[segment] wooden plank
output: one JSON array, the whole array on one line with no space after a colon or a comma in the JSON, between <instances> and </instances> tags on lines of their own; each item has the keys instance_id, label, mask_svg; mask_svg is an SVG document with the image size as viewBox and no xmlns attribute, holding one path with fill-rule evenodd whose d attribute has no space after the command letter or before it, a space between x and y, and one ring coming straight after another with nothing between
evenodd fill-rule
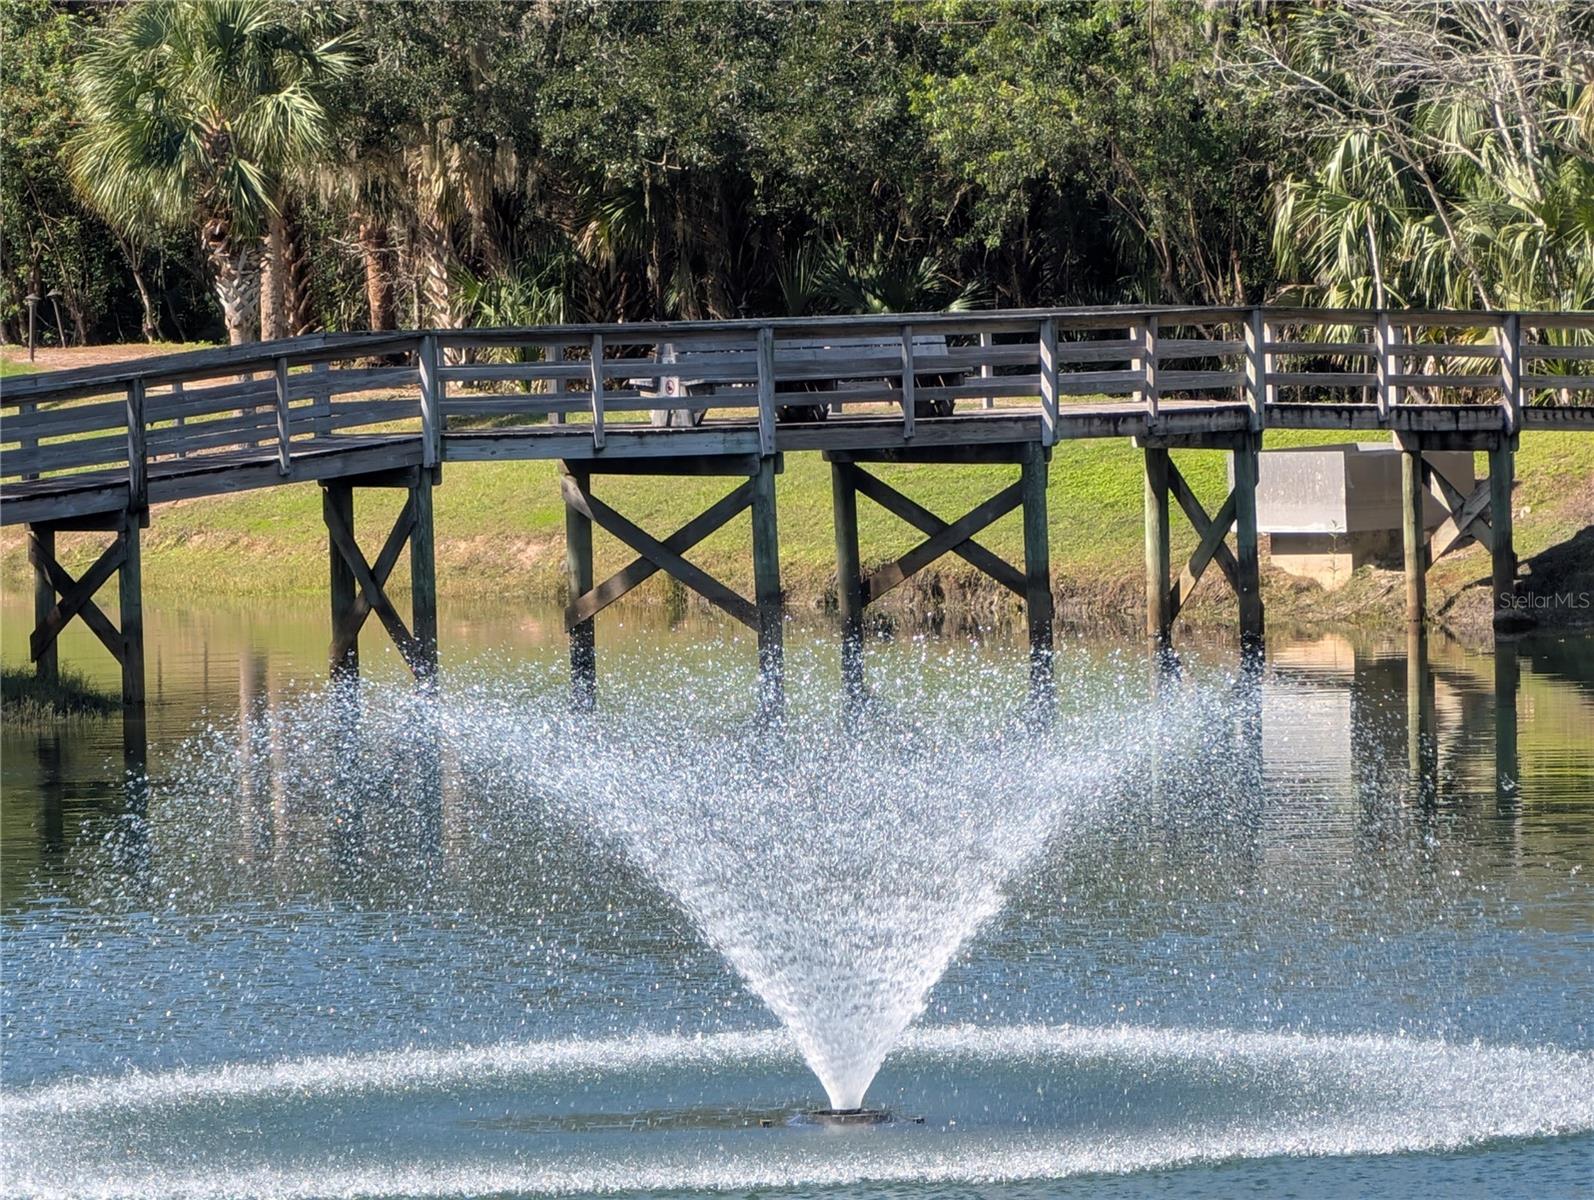
<instances>
[{"instance_id":1,"label":"wooden plank","mask_svg":"<svg viewBox=\"0 0 1594 1200\"><path fill-rule=\"evenodd\" d=\"M1057 326L1054 319L1048 318L1041 322L1039 329L1040 365L1041 441L1044 446L1054 444L1057 435L1059 380L1057 349Z\"/></svg>"},{"instance_id":2,"label":"wooden plank","mask_svg":"<svg viewBox=\"0 0 1594 1200\"><path fill-rule=\"evenodd\" d=\"M1197 546L1167 596L1167 619L1171 623L1189 601L1207 566L1222 552L1227 553L1225 540L1236 519L1237 501L1235 494L1231 491L1204 529L1200 531ZM1232 587L1238 571L1233 575L1226 574Z\"/></svg>"},{"instance_id":3,"label":"wooden plank","mask_svg":"<svg viewBox=\"0 0 1594 1200\"><path fill-rule=\"evenodd\" d=\"M914 390L915 382L914 375L913 326L905 324L902 328L901 338L900 387L904 429L904 437L910 440L913 436L916 404Z\"/></svg>"},{"instance_id":4,"label":"wooden plank","mask_svg":"<svg viewBox=\"0 0 1594 1200\"><path fill-rule=\"evenodd\" d=\"M1174 463L1170 460L1168 466L1169 487L1172 494L1200 539L1205 540L1215 524L1207 515L1201 504ZM1236 559L1220 536L1212 557L1224 574L1231 587L1238 595L1239 589L1239 573ZM1223 533L1227 532L1226 525L1221 528Z\"/></svg>"},{"instance_id":5,"label":"wooden plank","mask_svg":"<svg viewBox=\"0 0 1594 1200\"><path fill-rule=\"evenodd\" d=\"M857 511L858 478L863 474L852 462L831 462L833 517L837 567L837 605L841 628L841 663L844 694L848 708L855 712L867 698L863 645L864 588Z\"/></svg>"},{"instance_id":6,"label":"wooden plank","mask_svg":"<svg viewBox=\"0 0 1594 1200\"><path fill-rule=\"evenodd\" d=\"M1579 375L1556 375L1535 373L1522 376L1523 384L1530 390L1547 389L1581 391L1594 389L1594 375L1583 374Z\"/></svg>"},{"instance_id":7,"label":"wooden plank","mask_svg":"<svg viewBox=\"0 0 1594 1200\"><path fill-rule=\"evenodd\" d=\"M290 441L291 434L290 427L288 364L286 358L277 358L275 373L275 424L277 439L277 450L280 472L285 476L291 472Z\"/></svg>"},{"instance_id":8,"label":"wooden plank","mask_svg":"<svg viewBox=\"0 0 1594 1200\"><path fill-rule=\"evenodd\" d=\"M1023 500L1023 483L1014 483L976 507L957 521L945 526L896 561L870 574L865 581L866 603L872 603L946 553L967 542L976 534L1001 517L1019 506ZM862 491L865 473L860 472L859 484Z\"/></svg>"},{"instance_id":9,"label":"wooden plank","mask_svg":"<svg viewBox=\"0 0 1594 1200\"><path fill-rule=\"evenodd\" d=\"M1171 569L1169 505L1169 457L1166 449L1145 449L1144 453L1144 518L1146 585L1146 636L1161 648L1168 644L1174 610L1169 591L1169 577Z\"/></svg>"},{"instance_id":10,"label":"wooden plank","mask_svg":"<svg viewBox=\"0 0 1594 1200\"><path fill-rule=\"evenodd\" d=\"M146 446L145 414L144 410L145 384L141 379L129 383L127 393L127 456L129 479L129 504L132 509L143 509L148 507L148 458Z\"/></svg>"},{"instance_id":11,"label":"wooden plank","mask_svg":"<svg viewBox=\"0 0 1594 1200\"><path fill-rule=\"evenodd\" d=\"M142 719L145 702L145 645L142 603L140 524L138 517L131 512L126 515L118 539L121 546L121 560L118 572L118 627L120 650L117 656L121 667L123 721Z\"/></svg>"},{"instance_id":12,"label":"wooden plank","mask_svg":"<svg viewBox=\"0 0 1594 1200\"><path fill-rule=\"evenodd\" d=\"M1213 339L1187 339L1164 338L1158 340L1157 353L1161 360L1206 357L1221 357L1244 352L1246 345L1243 340Z\"/></svg>"},{"instance_id":13,"label":"wooden plank","mask_svg":"<svg viewBox=\"0 0 1594 1200\"><path fill-rule=\"evenodd\" d=\"M52 555L47 557L42 554L32 560L32 565L43 570L59 598L32 632L30 639L30 658L36 662L54 644L59 634L78 614L119 662L123 647L120 633L93 601L95 594L123 564L127 550L126 540L119 534L80 578L75 579L62 568ZM43 548L30 545L30 554Z\"/></svg>"},{"instance_id":14,"label":"wooden plank","mask_svg":"<svg viewBox=\"0 0 1594 1200\"><path fill-rule=\"evenodd\" d=\"M783 713L785 705L784 683L783 600L779 564L779 547L773 459L765 457L759 473L749 481L753 491L751 503L754 581L759 661L759 706L761 714L766 720Z\"/></svg>"},{"instance_id":15,"label":"wooden plank","mask_svg":"<svg viewBox=\"0 0 1594 1200\"><path fill-rule=\"evenodd\" d=\"M1141 343L1138 362L1141 372L1140 384L1136 394L1139 401L1146 407L1149 418L1154 424L1161 397L1158 379L1159 358L1158 333L1158 317L1153 314L1147 316L1139 328Z\"/></svg>"},{"instance_id":16,"label":"wooden plank","mask_svg":"<svg viewBox=\"0 0 1594 1200\"><path fill-rule=\"evenodd\" d=\"M43 628L56 604L56 591L46 564L55 562L56 538L54 529L40 526L28 526L28 559L32 566L34 629ZM54 638L47 646L36 650L30 645L30 657L34 663L37 679L46 684L54 684L59 678L58 653Z\"/></svg>"},{"instance_id":17,"label":"wooden plank","mask_svg":"<svg viewBox=\"0 0 1594 1200\"><path fill-rule=\"evenodd\" d=\"M851 477L853 487L895 516L932 538L949 528L948 523L871 473L859 469ZM1017 569L970 537L947 548L955 554L1019 596L1024 596L1024 578Z\"/></svg>"},{"instance_id":18,"label":"wooden plank","mask_svg":"<svg viewBox=\"0 0 1594 1200\"><path fill-rule=\"evenodd\" d=\"M1430 537L1429 561L1437 561L1470 535L1491 552L1493 543L1492 531L1483 517L1490 508L1490 489L1487 482L1476 488L1470 497L1464 497L1442 474L1434 464L1424 459L1423 466L1430 492L1444 503L1448 516Z\"/></svg>"},{"instance_id":19,"label":"wooden plank","mask_svg":"<svg viewBox=\"0 0 1594 1200\"><path fill-rule=\"evenodd\" d=\"M423 465L420 481L408 492L410 517L409 542L412 613L412 636L417 660L409 665L418 682L428 683L435 677L438 669L439 646L433 492L431 469Z\"/></svg>"},{"instance_id":20,"label":"wooden plank","mask_svg":"<svg viewBox=\"0 0 1594 1200\"><path fill-rule=\"evenodd\" d=\"M1029 638L1029 700L1037 716L1049 720L1055 693L1054 632L1054 603L1051 584L1047 498L1047 458L1041 447L1033 447L1029 457L1021 466L1020 488L1025 559L1025 587L1026 615Z\"/></svg>"},{"instance_id":21,"label":"wooden plank","mask_svg":"<svg viewBox=\"0 0 1594 1200\"><path fill-rule=\"evenodd\" d=\"M1560 345L1544 343L1522 343L1519 349L1519 358L1527 360L1594 361L1594 345ZM1519 329L1523 318L1518 315Z\"/></svg>"},{"instance_id":22,"label":"wooden plank","mask_svg":"<svg viewBox=\"0 0 1594 1200\"><path fill-rule=\"evenodd\" d=\"M777 417L775 393L775 363L774 336L772 328L766 325L759 327L756 340L757 363L757 395L759 452L765 456L775 453Z\"/></svg>"},{"instance_id":23,"label":"wooden plank","mask_svg":"<svg viewBox=\"0 0 1594 1200\"><path fill-rule=\"evenodd\" d=\"M1521 426L1520 416L1523 403L1523 391L1520 334L1520 316L1509 313L1498 331L1501 373L1502 404L1505 416L1505 428L1508 433L1513 433Z\"/></svg>"},{"instance_id":24,"label":"wooden plank","mask_svg":"<svg viewBox=\"0 0 1594 1200\"><path fill-rule=\"evenodd\" d=\"M1278 372L1268 375L1267 383L1274 388L1289 387L1358 388L1376 386L1379 381L1375 372L1350 372L1340 371L1298 372Z\"/></svg>"},{"instance_id":25,"label":"wooden plank","mask_svg":"<svg viewBox=\"0 0 1594 1200\"><path fill-rule=\"evenodd\" d=\"M585 622L656 574L662 568L644 556L640 556L596 587L590 587L568 603L565 616L567 630ZM662 544L674 554L683 555L750 506L753 498L753 485L750 479L664 539Z\"/></svg>"},{"instance_id":26,"label":"wooden plank","mask_svg":"<svg viewBox=\"0 0 1594 1200\"><path fill-rule=\"evenodd\" d=\"M565 506L567 592L567 610L566 627L569 639L572 708L579 712L592 711L596 701L596 666L595 623L590 616L572 622L569 613L593 587L593 560L592 519L584 507L573 506L567 498ZM560 462L561 486L585 495L589 492L590 478L580 469L573 471Z\"/></svg>"},{"instance_id":27,"label":"wooden plank","mask_svg":"<svg viewBox=\"0 0 1594 1200\"><path fill-rule=\"evenodd\" d=\"M592 440L594 449L603 450L606 444L604 421L604 334L594 333L590 343L590 402L592 418Z\"/></svg>"},{"instance_id":28,"label":"wooden plank","mask_svg":"<svg viewBox=\"0 0 1594 1200\"><path fill-rule=\"evenodd\" d=\"M1514 546L1514 519L1512 498L1514 467L1514 451L1508 438L1489 452L1490 525L1493 542L1491 548L1491 572L1496 624L1521 615L1515 610L1517 562Z\"/></svg>"},{"instance_id":29,"label":"wooden plank","mask_svg":"<svg viewBox=\"0 0 1594 1200\"><path fill-rule=\"evenodd\" d=\"M414 524L413 497L408 495L399 517L388 537L374 567L368 564L355 539L352 524L345 522L343 513L335 509L324 509L328 531L334 545L343 558L359 587L359 592L346 618L350 628L340 641L351 642L369 613L374 611L413 673L424 661L424 656L385 592L385 583L408 540Z\"/></svg>"},{"instance_id":30,"label":"wooden plank","mask_svg":"<svg viewBox=\"0 0 1594 1200\"><path fill-rule=\"evenodd\" d=\"M1235 554L1236 568L1234 584L1238 600L1240 644L1244 652L1260 651L1264 630L1263 606L1260 577L1260 559L1256 499L1259 471L1260 438L1252 437L1247 445L1230 452L1233 468L1233 487L1229 496L1234 500Z\"/></svg>"},{"instance_id":31,"label":"wooden plank","mask_svg":"<svg viewBox=\"0 0 1594 1200\"><path fill-rule=\"evenodd\" d=\"M1377 342L1353 341L1267 341L1265 349L1274 355L1294 355L1308 357L1332 357L1374 355L1378 353Z\"/></svg>"},{"instance_id":32,"label":"wooden plank","mask_svg":"<svg viewBox=\"0 0 1594 1200\"><path fill-rule=\"evenodd\" d=\"M435 467L440 461L441 437L446 421L441 406L446 396L446 381L439 379L437 339L435 335L426 335L421 339L417 354L417 365L419 392L423 467Z\"/></svg>"},{"instance_id":33,"label":"wooden plank","mask_svg":"<svg viewBox=\"0 0 1594 1200\"><path fill-rule=\"evenodd\" d=\"M353 489L347 485L333 484L323 488L323 519L328 530L329 564L329 591L332 636L328 657L330 674L334 680L348 680L357 677L359 668L358 633L364 617L357 621L352 617L358 594L356 578L346 558L331 533L334 523L351 530L354 524Z\"/></svg>"},{"instance_id":34,"label":"wooden plank","mask_svg":"<svg viewBox=\"0 0 1594 1200\"><path fill-rule=\"evenodd\" d=\"M639 553L644 555L670 574L752 629L758 630L758 615L753 605L699 568L668 548L625 517L576 485L568 474L561 477L561 487L567 503Z\"/></svg>"},{"instance_id":35,"label":"wooden plank","mask_svg":"<svg viewBox=\"0 0 1594 1200\"><path fill-rule=\"evenodd\" d=\"M1390 383L1402 387L1467 388L1484 388L1495 389L1499 387L1499 374L1463 374L1395 373L1390 376Z\"/></svg>"}]
</instances>

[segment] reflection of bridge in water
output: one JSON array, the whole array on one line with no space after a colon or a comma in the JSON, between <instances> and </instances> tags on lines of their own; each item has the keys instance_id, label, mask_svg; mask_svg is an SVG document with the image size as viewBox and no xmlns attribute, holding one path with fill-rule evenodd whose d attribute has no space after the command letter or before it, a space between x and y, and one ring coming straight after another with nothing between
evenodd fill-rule
<instances>
[{"instance_id":1,"label":"reflection of bridge in water","mask_svg":"<svg viewBox=\"0 0 1594 1200\"><path fill-rule=\"evenodd\" d=\"M572 699L590 706L597 686L595 615L658 572L666 573L757 633L763 707L783 707L783 622L775 480L788 453L819 452L831 466L843 675L851 700L864 697L863 610L946 553L961 557L1019 598L1028 619L1032 700L1044 707L1052 689L1053 602L1046 486L1054 445L1067 439L1131 438L1144 455L1147 633L1161 651L1196 583L1214 569L1235 593L1241 643L1260 652L1263 629L1255 503L1260 451L1267 429L1383 430L1400 445L1408 615L1421 624L1430 542L1422 511L1430 494L1449 512L1444 544L1472 537L1490 548L1498 617L1514 614L1517 570L1509 505L1518 437L1538 429L1594 430L1594 405L1538 406L1540 398L1583 399L1594 383L1593 315L1123 307L1119 308L312 336L5 381L0 522L27 524L36 595L30 654L42 676L55 675L57 635L81 619L121 664L126 752L133 768L143 761L145 686L140 533L161 503L294 483L318 484L328 544L332 672L358 674L358 637L373 613L423 684L436 672L438 650L432 494L446 463L542 459L559 463L566 522ZM731 491L666 537L648 532L595 493L594 480L639 475L727 477ZM879 478L883 462L941 470L976 464L1012 466L1018 478L966 514L948 520ZM751 513L751 598L690 562L689 551L744 512ZM925 540L895 561L867 571L856 517L860 494L919 530ZM1229 494L1209 513L1169 456L1173 449L1225 453L1231 462ZM374 557L356 539L355 497L398 492L397 514ZM1489 479L1463 496L1423 455L1452 449L1488 453ZM77 577L59 563L58 534L103 531L111 541ZM1023 564L1008 563L976 540L994 521L1022 512ZM594 526L630 547L635 559L604 581L594 577ZM1196 549L1177 572L1171 558L1170 512L1177 508L1195 529ZM406 551L412 580L408 620L387 587ZM94 597L115 576L119 617L113 623Z\"/></svg>"}]
</instances>

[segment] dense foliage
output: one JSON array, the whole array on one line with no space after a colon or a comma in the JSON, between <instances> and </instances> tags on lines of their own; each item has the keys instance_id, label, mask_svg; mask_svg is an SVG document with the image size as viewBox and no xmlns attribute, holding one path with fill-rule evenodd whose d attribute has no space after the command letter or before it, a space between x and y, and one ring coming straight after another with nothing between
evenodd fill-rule
<instances>
[{"instance_id":1,"label":"dense foliage","mask_svg":"<svg viewBox=\"0 0 1594 1200\"><path fill-rule=\"evenodd\" d=\"M1584 308L1594 296L1594 4L1520 0L1508 5L1399 0L1221 5L1182 0L859 3L362 0L159 0L114 7L7 0L3 11L0 334L23 337L24 295L60 292L66 338L281 335L319 328L787 314L1140 300L1227 303L1285 296L1333 303Z\"/></svg>"}]
</instances>

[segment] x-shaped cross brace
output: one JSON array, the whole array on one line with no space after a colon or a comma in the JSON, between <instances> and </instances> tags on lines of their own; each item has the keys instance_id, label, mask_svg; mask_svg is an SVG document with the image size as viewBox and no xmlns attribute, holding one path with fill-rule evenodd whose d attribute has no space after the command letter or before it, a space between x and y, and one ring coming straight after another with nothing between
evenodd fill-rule
<instances>
[{"instance_id":1,"label":"x-shaped cross brace","mask_svg":"<svg viewBox=\"0 0 1594 1200\"><path fill-rule=\"evenodd\" d=\"M1442 473L1424 457L1421 461L1424 481L1432 494L1441 502L1447 513L1447 518L1432 534L1430 561L1435 561L1470 536L1492 552L1493 532L1488 518L1491 508L1491 484L1488 478L1478 485L1470 496L1464 496Z\"/></svg>"},{"instance_id":2,"label":"x-shaped cross brace","mask_svg":"<svg viewBox=\"0 0 1594 1200\"><path fill-rule=\"evenodd\" d=\"M368 562L357 544L353 532L336 509L329 506L324 512L330 538L359 585L359 593L334 632L332 659L338 662L353 647L368 616L374 611L389 634L412 672L419 678L430 669L424 647L410 632L385 592L385 585L416 524L413 500L407 496L403 507L374 564Z\"/></svg>"},{"instance_id":3,"label":"x-shaped cross brace","mask_svg":"<svg viewBox=\"0 0 1594 1200\"><path fill-rule=\"evenodd\" d=\"M30 539L29 554L30 564L43 570L59 598L41 625L31 633L30 655L33 662L41 659L55 642L59 634L78 614L120 664L124 655L121 634L92 598L127 559L126 532L118 532L115 539L80 579L75 579L36 542Z\"/></svg>"},{"instance_id":4,"label":"x-shaped cross brace","mask_svg":"<svg viewBox=\"0 0 1594 1200\"><path fill-rule=\"evenodd\" d=\"M896 516L928 535L925 540L894 562L873 572L863 579L864 604L875 601L947 552L954 553L1021 597L1025 595L1025 575L972 538L1022 502L1022 482L1015 482L953 522L946 522L867 471L857 467L855 474L856 489Z\"/></svg>"},{"instance_id":5,"label":"x-shaped cross brace","mask_svg":"<svg viewBox=\"0 0 1594 1200\"><path fill-rule=\"evenodd\" d=\"M1239 593L1238 564L1224 540L1235 523L1237 512L1237 496L1232 490L1214 516L1209 516L1171 460L1167 467L1169 489L1198 535L1198 544L1179 578L1169 590L1168 620L1174 619L1190 597L1209 564L1215 561L1235 592Z\"/></svg>"},{"instance_id":6,"label":"x-shaped cross brace","mask_svg":"<svg viewBox=\"0 0 1594 1200\"><path fill-rule=\"evenodd\" d=\"M565 503L635 550L640 557L566 606L566 630L573 630L661 569L753 630L760 628L756 606L684 557L685 553L753 504L754 486L750 479L661 542L590 493L574 475L563 475L560 480Z\"/></svg>"}]
</instances>

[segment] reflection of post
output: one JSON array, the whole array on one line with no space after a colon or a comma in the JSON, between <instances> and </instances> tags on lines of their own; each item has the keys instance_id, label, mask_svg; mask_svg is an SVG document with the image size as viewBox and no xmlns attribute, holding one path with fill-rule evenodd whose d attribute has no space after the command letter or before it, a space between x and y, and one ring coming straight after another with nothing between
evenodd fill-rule
<instances>
[{"instance_id":1,"label":"reflection of post","mask_svg":"<svg viewBox=\"0 0 1594 1200\"><path fill-rule=\"evenodd\" d=\"M1496 637L1494 654L1494 677L1496 784L1497 805L1503 810L1515 811L1518 803L1519 775L1517 711L1520 668L1517 646L1508 639Z\"/></svg>"},{"instance_id":2,"label":"reflection of post","mask_svg":"<svg viewBox=\"0 0 1594 1200\"><path fill-rule=\"evenodd\" d=\"M1027 446L1021 466L1022 518L1025 559L1026 612L1030 647L1030 700L1038 715L1049 718L1052 713L1055 693L1054 670L1054 605L1051 583L1047 500L1048 454L1038 445Z\"/></svg>"},{"instance_id":3,"label":"reflection of post","mask_svg":"<svg viewBox=\"0 0 1594 1200\"><path fill-rule=\"evenodd\" d=\"M41 826L40 849L46 859L65 850L63 758L61 737L58 733L40 734L37 744L37 755L39 767L38 792L41 811Z\"/></svg>"},{"instance_id":4,"label":"reflection of post","mask_svg":"<svg viewBox=\"0 0 1594 1200\"><path fill-rule=\"evenodd\" d=\"M565 507L566 550L569 603L573 611L575 602L593 588L593 534L591 518L568 502ZM591 711L596 702L596 671L594 619L590 616L571 624L567 619L569 646L572 707L578 711ZM583 471L561 463L561 469L571 476L583 493L590 487L589 476Z\"/></svg>"},{"instance_id":5,"label":"reflection of post","mask_svg":"<svg viewBox=\"0 0 1594 1200\"><path fill-rule=\"evenodd\" d=\"M1425 806L1433 804L1437 797L1437 734L1432 674L1427 655L1427 639L1424 627L1419 623L1408 625L1407 678L1408 764L1414 796Z\"/></svg>"},{"instance_id":6,"label":"reflection of post","mask_svg":"<svg viewBox=\"0 0 1594 1200\"><path fill-rule=\"evenodd\" d=\"M274 842L273 771L270 742L267 667L265 655L256 650L246 650L239 660L239 721L240 787L247 835L252 850L258 855L269 855Z\"/></svg>"},{"instance_id":7,"label":"reflection of post","mask_svg":"<svg viewBox=\"0 0 1594 1200\"><path fill-rule=\"evenodd\" d=\"M864 597L858 529L856 476L858 467L850 462L833 461L831 465L833 510L837 561L837 597L841 628L841 661L844 698L850 712L856 710L866 698L863 645L863 617Z\"/></svg>"}]
</instances>

